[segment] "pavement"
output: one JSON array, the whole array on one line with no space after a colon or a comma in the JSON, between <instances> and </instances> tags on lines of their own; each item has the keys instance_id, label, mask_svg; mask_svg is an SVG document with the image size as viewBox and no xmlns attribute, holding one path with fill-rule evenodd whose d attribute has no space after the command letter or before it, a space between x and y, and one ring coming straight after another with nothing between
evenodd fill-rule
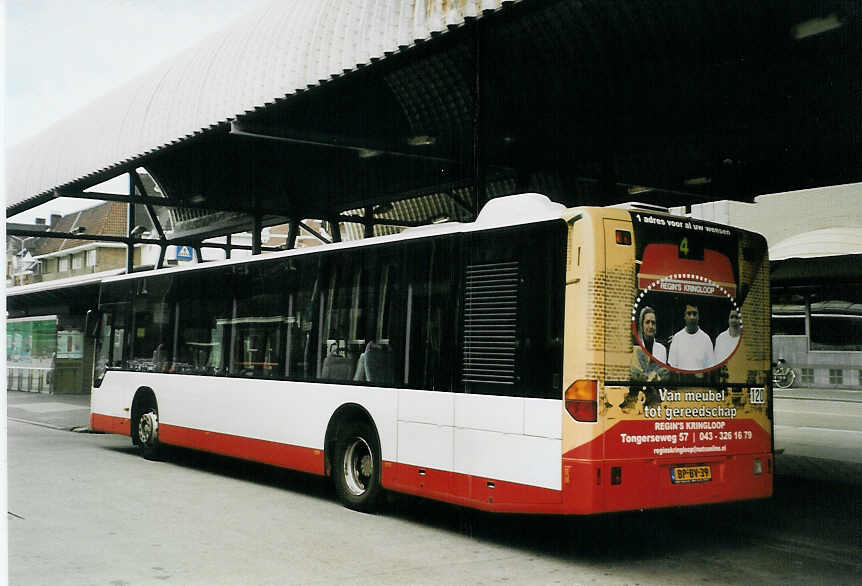
<instances>
[{"instance_id":1,"label":"pavement","mask_svg":"<svg viewBox=\"0 0 862 586\"><path fill-rule=\"evenodd\" d=\"M49 394L14 391L7 391L6 395L7 415L8 420L23 422L64 431L88 431L89 421L90 395L86 394Z\"/></svg>"},{"instance_id":2,"label":"pavement","mask_svg":"<svg viewBox=\"0 0 862 586\"><path fill-rule=\"evenodd\" d=\"M862 485L862 416L855 415L862 412L862 390L824 389L775 389L775 470L777 475L836 483ZM6 391L7 419L68 432L89 432L89 395L60 395ZM843 414L843 419L839 416L821 417L812 410L824 406ZM800 408L811 416L799 417Z\"/></svg>"}]
</instances>

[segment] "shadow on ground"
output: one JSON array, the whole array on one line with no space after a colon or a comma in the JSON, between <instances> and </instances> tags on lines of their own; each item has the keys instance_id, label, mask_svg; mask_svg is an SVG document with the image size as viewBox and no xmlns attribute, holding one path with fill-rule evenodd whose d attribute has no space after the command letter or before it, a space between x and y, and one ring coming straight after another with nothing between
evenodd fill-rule
<instances>
[{"instance_id":1,"label":"shadow on ground","mask_svg":"<svg viewBox=\"0 0 862 586\"><path fill-rule=\"evenodd\" d=\"M616 562L646 560L667 553L671 555L728 549L732 551L767 542L808 542L815 539L827 547L831 544L850 554L849 564L862 567L862 485L835 480L835 473L811 478L780 474L776 476L774 497L766 500L578 517L491 514L410 496L387 493L381 501L379 515L417 523L492 544L508 546L535 553L573 560ZM175 447L165 447L162 459L167 463L295 492L306 496L336 502L330 479L232 458ZM134 455L136 449L128 447L113 450Z\"/></svg>"}]
</instances>

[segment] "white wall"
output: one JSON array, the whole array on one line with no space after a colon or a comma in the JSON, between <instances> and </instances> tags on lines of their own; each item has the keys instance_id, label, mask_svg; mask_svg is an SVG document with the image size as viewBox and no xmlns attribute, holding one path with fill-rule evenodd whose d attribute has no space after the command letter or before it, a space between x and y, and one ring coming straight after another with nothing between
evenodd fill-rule
<instances>
[{"instance_id":1,"label":"white wall","mask_svg":"<svg viewBox=\"0 0 862 586\"><path fill-rule=\"evenodd\" d=\"M789 192L762 195L755 198L755 203L746 203L726 200L692 205L691 217L735 226L764 234L770 247L789 238L817 230L832 228L849 228L862 232L862 183L857 183ZM862 248L857 241L847 241L845 254L862 253ZM673 208L673 213L680 213L681 208Z\"/></svg>"}]
</instances>

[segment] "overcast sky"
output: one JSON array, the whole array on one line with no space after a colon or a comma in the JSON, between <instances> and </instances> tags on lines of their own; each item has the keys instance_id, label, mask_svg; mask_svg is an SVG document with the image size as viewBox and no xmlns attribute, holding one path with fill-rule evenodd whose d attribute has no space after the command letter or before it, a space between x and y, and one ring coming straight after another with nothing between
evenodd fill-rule
<instances>
[{"instance_id":1,"label":"overcast sky","mask_svg":"<svg viewBox=\"0 0 862 586\"><path fill-rule=\"evenodd\" d=\"M6 65L5 132L7 149L79 109L97 97L222 28L255 6L258 0L6 0ZM13 221L32 221L32 217L43 217L52 210L67 212L57 200L51 209L17 215Z\"/></svg>"}]
</instances>

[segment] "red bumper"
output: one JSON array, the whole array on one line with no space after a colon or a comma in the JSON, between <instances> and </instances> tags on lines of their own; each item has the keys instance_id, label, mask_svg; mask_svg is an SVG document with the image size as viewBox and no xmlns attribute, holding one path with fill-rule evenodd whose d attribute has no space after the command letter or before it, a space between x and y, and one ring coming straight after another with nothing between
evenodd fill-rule
<instances>
[{"instance_id":1,"label":"red bumper","mask_svg":"<svg viewBox=\"0 0 862 586\"><path fill-rule=\"evenodd\" d=\"M773 494L773 469L771 453L762 453L691 459L614 460L592 461L563 459L563 487L565 512L572 514L588 514L645 509L707 504L743 500L767 498ZM711 481L677 484L672 481L671 468L686 465L708 465L711 470ZM755 474L755 460L761 460L761 474Z\"/></svg>"}]
</instances>

